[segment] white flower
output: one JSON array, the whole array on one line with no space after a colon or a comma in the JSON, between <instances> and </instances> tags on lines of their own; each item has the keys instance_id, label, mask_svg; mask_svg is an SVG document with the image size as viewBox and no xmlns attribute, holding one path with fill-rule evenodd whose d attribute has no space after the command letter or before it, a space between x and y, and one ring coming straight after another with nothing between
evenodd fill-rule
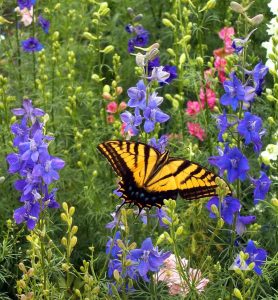
<instances>
[{"instance_id":1,"label":"white flower","mask_svg":"<svg viewBox=\"0 0 278 300\"><path fill-rule=\"evenodd\" d=\"M269 144L268 146L267 144L266 150L261 153L261 156L264 163L268 165L270 164L270 160L276 161L278 156L278 144Z\"/></svg>"},{"instance_id":2,"label":"white flower","mask_svg":"<svg viewBox=\"0 0 278 300\"><path fill-rule=\"evenodd\" d=\"M271 0L268 5L270 9L270 10L274 15L278 15L278 1L276 0Z\"/></svg>"}]
</instances>

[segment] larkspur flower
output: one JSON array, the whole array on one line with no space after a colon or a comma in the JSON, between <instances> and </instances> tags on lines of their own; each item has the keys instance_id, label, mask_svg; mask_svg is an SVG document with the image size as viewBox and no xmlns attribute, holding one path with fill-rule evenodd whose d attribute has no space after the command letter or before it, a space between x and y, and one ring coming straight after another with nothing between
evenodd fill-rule
<instances>
[{"instance_id":1,"label":"larkspur flower","mask_svg":"<svg viewBox=\"0 0 278 300\"><path fill-rule=\"evenodd\" d=\"M261 62L259 62L254 68L252 72L251 72L255 86L255 91L258 96L260 96L262 93L264 82L265 76L267 75L269 68Z\"/></svg>"},{"instance_id":2,"label":"larkspur flower","mask_svg":"<svg viewBox=\"0 0 278 300\"><path fill-rule=\"evenodd\" d=\"M244 250L244 254L248 254L248 258L244 260L243 259L240 254L237 256L233 264L233 265L229 268L233 270L237 268L243 270L241 271L245 271L248 270L251 263L255 264L253 269L258 275L262 275L262 271L261 268L266 261L267 255L267 251L262 248L257 248L252 240L249 240L245 249Z\"/></svg>"},{"instance_id":3,"label":"larkspur flower","mask_svg":"<svg viewBox=\"0 0 278 300\"><path fill-rule=\"evenodd\" d=\"M188 122L187 125L188 131L190 135L197 137L200 141L204 141L204 139L206 135L204 129L201 128L200 124L196 123Z\"/></svg>"},{"instance_id":4,"label":"larkspur flower","mask_svg":"<svg viewBox=\"0 0 278 300\"><path fill-rule=\"evenodd\" d=\"M215 218L217 217L212 210L211 207L214 203L219 210L222 218L227 224L232 225L233 221L233 217L235 213L239 212L240 208L240 203L238 199L234 198L231 196L227 196L223 199L222 203L217 196L215 196L210 199L206 205L206 207L210 212L209 218Z\"/></svg>"},{"instance_id":5,"label":"larkspur flower","mask_svg":"<svg viewBox=\"0 0 278 300\"><path fill-rule=\"evenodd\" d=\"M256 28L250 32L246 37L247 38L235 38L233 39L232 46L237 54L241 54L250 37L256 29Z\"/></svg>"},{"instance_id":6,"label":"larkspur flower","mask_svg":"<svg viewBox=\"0 0 278 300\"><path fill-rule=\"evenodd\" d=\"M227 129L231 127L237 123L237 121L229 121L225 110L224 110L222 115L217 116L216 119L217 127L219 131L218 136L218 141L223 142L224 142L223 138L223 134L227 131Z\"/></svg>"},{"instance_id":7,"label":"larkspur flower","mask_svg":"<svg viewBox=\"0 0 278 300\"><path fill-rule=\"evenodd\" d=\"M236 72L234 72L230 74L230 80L225 80L223 86L225 90L225 94L220 98L220 102L221 104L226 106L231 105L232 109L236 110L239 104L239 101L243 101L245 96L245 91L243 86L241 82L237 77L235 73Z\"/></svg>"},{"instance_id":8,"label":"larkspur flower","mask_svg":"<svg viewBox=\"0 0 278 300\"><path fill-rule=\"evenodd\" d=\"M138 107L142 109L145 107L146 103L146 87L143 80L141 80L137 83L136 87L132 87L127 90L127 93L130 99L127 104L130 107Z\"/></svg>"},{"instance_id":9,"label":"larkspur flower","mask_svg":"<svg viewBox=\"0 0 278 300\"><path fill-rule=\"evenodd\" d=\"M17 0L19 8L21 9L19 10L24 10L22 9L27 8L28 10L32 9L30 8L35 5L36 1L37 0Z\"/></svg>"},{"instance_id":10,"label":"larkspur flower","mask_svg":"<svg viewBox=\"0 0 278 300\"><path fill-rule=\"evenodd\" d=\"M112 212L114 213L111 213L111 215L113 218L114 219L110 222L106 224L105 228L107 228L111 230L115 228L117 226L122 229L126 228L125 227L123 223L120 219L119 217L121 216L116 212Z\"/></svg>"},{"instance_id":11,"label":"larkspur flower","mask_svg":"<svg viewBox=\"0 0 278 300\"><path fill-rule=\"evenodd\" d=\"M254 146L254 151L258 153L261 150L262 146L261 137L265 132L266 131L262 129L262 123L263 123L261 118L255 115L253 115L249 112L245 112L244 117L239 123L237 129L239 134L244 137L246 146L247 145L253 142Z\"/></svg>"},{"instance_id":12,"label":"larkspur flower","mask_svg":"<svg viewBox=\"0 0 278 300\"><path fill-rule=\"evenodd\" d=\"M27 202L22 207L18 208L14 211L14 216L13 214L14 219L18 225L19 224L25 222L26 222L27 226L29 230L33 230L37 223L39 218L40 210L40 205L37 201L37 203L33 203Z\"/></svg>"},{"instance_id":13,"label":"larkspur flower","mask_svg":"<svg viewBox=\"0 0 278 300\"><path fill-rule=\"evenodd\" d=\"M13 144L15 147L19 146L20 143L27 142L29 137L29 128L27 125L26 118L25 120L23 119L21 123L15 123L12 125L11 126L11 131L15 136L14 141L13 139Z\"/></svg>"},{"instance_id":14,"label":"larkspur flower","mask_svg":"<svg viewBox=\"0 0 278 300\"><path fill-rule=\"evenodd\" d=\"M166 65L163 67L163 71L168 73L169 74L170 74L168 78L165 81L165 83L169 83L168 84L173 81L173 80L177 78L178 74L177 76L177 68L176 66Z\"/></svg>"},{"instance_id":15,"label":"larkspur flower","mask_svg":"<svg viewBox=\"0 0 278 300\"><path fill-rule=\"evenodd\" d=\"M138 107L136 107L135 110L135 115L133 116L130 112L126 111L120 115L122 122L126 124L125 129L124 127L124 132L128 132L131 131L132 135L137 135L139 131L138 131L137 127L141 124L143 119L141 115Z\"/></svg>"},{"instance_id":16,"label":"larkspur flower","mask_svg":"<svg viewBox=\"0 0 278 300\"><path fill-rule=\"evenodd\" d=\"M239 214L236 220L236 230L237 234L242 235L246 230L246 225L250 224L251 223L255 222L256 218L256 216L241 216Z\"/></svg>"},{"instance_id":17,"label":"larkspur flower","mask_svg":"<svg viewBox=\"0 0 278 300\"><path fill-rule=\"evenodd\" d=\"M44 32L48 34L49 32L50 25L50 21L49 21L45 19L40 15L39 14L38 21L39 25L40 25Z\"/></svg>"},{"instance_id":18,"label":"larkspur flower","mask_svg":"<svg viewBox=\"0 0 278 300\"><path fill-rule=\"evenodd\" d=\"M260 174L261 175L259 179L252 179L252 183L253 183L255 187L254 192L254 203L257 204L261 201L265 199L267 193L268 193L271 183L271 181L265 173L261 171Z\"/></svg>"},{"instance_id":19,"label":"larkspur flower","mask_svg":"<svg viewBox=\"0 0 278 300\"><path fill-rule=\"evenodd\" d=\"M149 80L156 81L160 83L166 83L167 81L170 77L170 73L164 70L164 66L158 66L160 67L155 67L152 69L151 76L147 77Z\"/></svg>"},{"instance_id":20,"label":"larkspur flower","mask_svg":"<svg viewBox=\"0 0 278 300\"><path fill-rule=\"evenodd\" d=\"M155 128L155 124L158 123L163 123L168 121L170 117L170 116L163 112L157 107L160 106L163 101L163 97L159 97L156 92L153 92L149 97L148 105L144 108L143 114L145 119L144 126L144 130L147 134L148 133L152 132Z\"/></svg>"},{"instance_id":21,"label":"larkspur flower","mask_svg":"<svg viewBox=\"0 0 278 300\"><path fill-rule=\"evenodd\" d=\"M39 40L33 37L30 37L30 38L21 42L21 45L24 51L27 52L37 52L41 51L44 47L43 46L39 41Z\"/></svg>"},{"instance_id":22,"label":"larkspur flower","mask_svg":"<svg viewBox=\"0 0 278 300\"><path fill-rule=\"evenodd\" d=\"M135 51L135 47L144 47L148 45L149 39L149 32L146 30L141 26L135 26L134 28L133 26L132 32L136 34L136 36L129 39L128 44L128 52L131 53ZM131 29L131 27L128 28Z\"/></svg>"},{"instance_id":23,"label":"larkspur flower","mask_svg":"<svg viewBox=\"0 0 278 300\"><path fill-rule=\"evenodd\" d=\"M159 222L159 226L162 227L166 228L170 227L168 225L164 223L162 219L164 218L168 220L170 222L173 220L171 219L163 208L157 208L156 211L157 212L153 215L151 216L157 218Z\"/></svg>"},{"instance_id":24,"label":"larkspur flower","mask_svg":"<svg viewBox=\"0 0 278 300\"><path fill-rule=\"evenodd\" d=\"M149 281L147 274L150 271L154 272L158 272L158 271L160 267L163 263L166 258L170 256L170 252L163 252L161 251L159 252L157 247L154 247L152 243L151 238L148 238L143 241L141 248L132 250L130 252L131 258L133 261L137 261L138 264L137 269L140 275L145 281Z\"/></svg>"},{"instance_id":25,"label":"larkspur flower","mask_svg":"<svg viewBox=\"0 0 278 300\"><path fill-rule=\"evenodd\" d=\"M156 149L161 153L165 152L165 149L168 143L168 137L166 135L162 135L158 140L158 142L155 138L151 138L149 142L149 145L155 148Z\"/></svg>"},{"instance_id":26,"label":"larkspur flower","mask_svg":"<svg viewBox=\"0 0 278 300\"><path fill-rule=\"evenodd\" d=\"M110 254L113 258L118 258L118 255L121 254L122 250L118 245L117 239L118 240L122 239L121 238L121 233L122 232L118 231L115 233L114 242L112 238L109 238L109 239L106 245L106 254Z\"/></svg>"},{"instance_id":27,"label":"larkspur flower","mask_svg":"<svg viewBox=\"0 0 278 300\"><path fill-rule=\"evenodd\" d=\"M228 181L232 183L233 182L237 179L244 180L245 180L247 171L249 170L248 160L247 159L241 152L237 147L231 148L227 147L226 146L224 151L220 150L220 156L213 156L209 158L209 162L213 165L217 166L219 168L220 172L220 176L223 176L224 171L227 170L227 173Z\"/></svg>"},{"instance_id":28,"label":"larkspur flower","mask_svg":"<svg viewBox=\"0 0 278 300\"><path fill-rule=\"evenodd\" d=\"M30 119L32 123L33 125L37 119L37 117L40 117L45 115L45 112L41 109L37 108L33 108L32 101L33 100L28 99L24 99L23 102L23 108L20 108L12 109L13 114L16 116L23 116L23 120L26 119Z\"/></svg>"}]
</instances>

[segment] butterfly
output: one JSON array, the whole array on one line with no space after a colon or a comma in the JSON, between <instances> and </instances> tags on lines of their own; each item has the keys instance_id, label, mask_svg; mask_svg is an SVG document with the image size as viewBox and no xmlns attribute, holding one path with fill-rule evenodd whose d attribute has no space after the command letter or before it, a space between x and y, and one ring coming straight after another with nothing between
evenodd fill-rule
<instances>
[{"instance_id":1,"label":"butterfly","mask_svg":"<svg viewBox=\"0 0 278 300\"><path fill-rule=\"evenodd\" d=\"M151 146L138 142L112 140L99 144L97 148L107 159L118 176L121 177L118 190L121 194L120 198L124 200L123 204L129 203L138 206L140 211L145 207L150 208L154 206L161 208L163 204L164 199L177 199L178 195L185 199L191 200L218 195L215 189L219 186L216 183L216 178L220 178L224 182L220 177L196 163L181 158L170 157L168 151L161 153ZM231 193L230 187L226 184Z\"/></svg>"}]
</instances>

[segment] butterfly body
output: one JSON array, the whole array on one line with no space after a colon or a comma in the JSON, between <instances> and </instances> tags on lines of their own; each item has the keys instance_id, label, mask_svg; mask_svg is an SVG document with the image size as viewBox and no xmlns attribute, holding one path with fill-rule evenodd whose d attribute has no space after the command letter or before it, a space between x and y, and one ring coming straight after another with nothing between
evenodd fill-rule
<instances>
[{"instance_id":1,"label":"butterfly body","mask_svg":"<svg viewBox=\"0 0 278 300\"><path fill-rule=\"evenodd\" d=\"M164 199L177 199L178 194L183 198L190 200L217 195L216 191L217 185L215 181L218 176L199 165L190 161L178 158L170 157L168 151L161 153L152 147L143 143L124 141L108 141L98 145L100 152L106 157L116 173L121 177L118 191L122 193L121 197L125 203L131 203L136 205L141 209L145 207L151 208L152 206L161 207Z\"/></svg>"}]
</instances>

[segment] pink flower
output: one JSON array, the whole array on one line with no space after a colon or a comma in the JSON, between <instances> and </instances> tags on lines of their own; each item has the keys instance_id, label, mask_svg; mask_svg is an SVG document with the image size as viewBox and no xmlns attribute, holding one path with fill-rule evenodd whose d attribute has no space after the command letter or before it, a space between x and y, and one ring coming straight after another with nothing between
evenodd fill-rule
<instances>
[{"instance_id":1,"label":"pink flower","mask_svg":"<svg viewBox=\"0 0 278 300\"><path fill-rule=\"evenodd\" d=\"M201 101L202 107L203 109L205 106L207 102L208 107L209 107L212 111L216 103L216 96L215 92L211 89L210 88L206 88L206 92L205 93L203 87L202 89L201 87L199 96Z\"/></svg>"},{"instance_id":2,"label":"pink flower","mask_svg":"<svg viewBox=\"0 0 278 300\"><path fill-rule=\"evenodd\" d=\"M126 102L122 101L119 105L119 111L121 111L125 110L127 106Z\"/></svg>"},{"instance_id":3,"label":"pink flower","mask_svg":"<svg viewBox=\"0 0 278 300\"><path fill-rule=\"evenodd\" d=\"M187 107L186 112L188 115L193 116L199 113L201 109L200 105L198 101L188 101L187 103Z\"/></svg>"},{"instance_id":4,"label":"pink flower","mask_svg":"<svg viewBox=\"0 0 278 300\"><path fill-rule=\"evenodd\" d=\"M235 33L235 31L233 27L225 27L221 29L218 34L220 38L221 39L225 41L227 39L231 39L231 38Z\"/></svg>"},{"instance_id":5,"label":"pink flower","mask_svg":"<svg viewBox=\"0 0 278 300\"><path fill-rule=\"evenodd\" d=\"M15 10L21 17L21 21L24 25L25 27L30 25L31 23L32 25L33 17L33 5L29 11L26 7L24 9L20 10L18 6Z\"/></svg>"},{"instance_id":6,"label":"pink flower","mask_svg":"<svg viewBox=\"0 0 278 300\"><path fill-rule=\"evenodd\" d=\"M113 114L117 112L118 108L118 106L116 102L115 101L111 101L113 102L110 102L107 104L106 111Z\"/></svg>"},{"instance_id":7,"label":"pink flower","mask_svg":"<svg viewBox=\"0 0 278 300\"><path fill-rule=\"evenodd\" d=\"M111 124L115 122L115 118L113 114L112 116L111 114L107 116L107 122Z\"/></svg>"},{"instance_id":8,"label":"pink flower","mask_svg":"<svg viewBox=\"0 0 278 300\"><path fill-rule=\"evenodd\" d=\"M128 141L128 137L132 137L133 135L134 137L134 134L131 129L126 133L124 130L127 125L126 123L122 123L120 132L122 136L126 136L126 134L129 136L126 138Z\"/></svg>"},{"instance_id":9,"label":"pink flower","mask_svg":"<svg viewBox=\"0 0 278 300\"><path fill-rule=\"evenodd\" d=\"M205 131L201 128L200 124L196 123L194 123L188 122L187 125L188 130L190 135L197 137L199 140L203 141L205 137Z\"/></svg>"},{"instance_id":10,"label":"pink flower","mask_svg":"<svg viewBox=\"0 0 278 300\"><path fill-rule=\"evenodd\" d=\"M187 283L181 277L177 269L177 261L175 255L171 254L164 262L163 266L157 274L157 280L162 281L166 283L169 289L169 294L174 295L179 295L185 296L189 293L190 288ZM192 287L195 287L199 293L203 291L206 285L208 284L209 280L205 278L202 278L201 271L196 269L188 268L188 262L185 258L181 259L183 270L187 275L189 281L192 285Z\"/></svg>"},{"instance_id":11,"label":"pink flower","mask_svg":"<svg viewBox=\"0 0 278 300\"><path fill-rule=\"evenodd\" d=\"M226 59L224 58L222 58L218 56L215 58L214 65L218 72L218 75L219 79L221 82L222 83L226 80L225 73L225 67L227 63Z\"/></svg>"}]
</instances>

